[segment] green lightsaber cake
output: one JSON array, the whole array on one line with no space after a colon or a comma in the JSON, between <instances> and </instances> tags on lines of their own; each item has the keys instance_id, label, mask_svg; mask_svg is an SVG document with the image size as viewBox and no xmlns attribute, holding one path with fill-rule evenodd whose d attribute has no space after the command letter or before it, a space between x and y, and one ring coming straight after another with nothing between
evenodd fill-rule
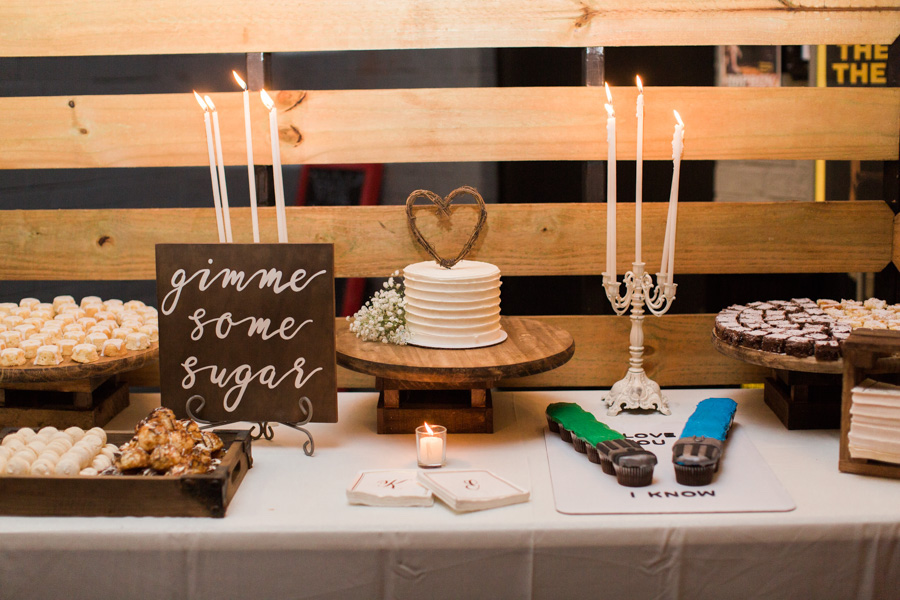
<instances>
[{"instance_id":1,"label":"green lightsaber cake","mask_svg":"<svg viewBox=\"0 0 900 600\"><path fill-rule=\"evenodd\" d=\"M572 444L576 451L587 454L589 460L600 465L604 473L616 475L618 484L631 487L647 486L652 482L653 470L657 460L655 455L617 431L598 421L593 415L574 403L554 403L547 406L546 413L549 428L552 432L560 434L561 439Z\"/></svg>"}]
</instances>

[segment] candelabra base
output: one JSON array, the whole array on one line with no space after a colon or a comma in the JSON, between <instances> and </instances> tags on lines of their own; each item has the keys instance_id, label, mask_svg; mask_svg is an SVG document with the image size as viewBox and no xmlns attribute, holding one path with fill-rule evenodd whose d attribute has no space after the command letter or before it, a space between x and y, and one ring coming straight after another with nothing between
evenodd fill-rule
<instances>
[{"instance_id":1,"label":"candelabra base","mask_svg":"<svg viewBox=\"0 0 900 600\"><path fill-rule=\"evenodd\" d=\"M614 384L605 400L608 407L608 415L617 415L621 410L636 409L644 409L657 410L666 416L671 414L667 403L667 399L663 396L659 385L648 377L643 369L637 370L629 369L624 378Z\"/></svg>"}]
</instances>

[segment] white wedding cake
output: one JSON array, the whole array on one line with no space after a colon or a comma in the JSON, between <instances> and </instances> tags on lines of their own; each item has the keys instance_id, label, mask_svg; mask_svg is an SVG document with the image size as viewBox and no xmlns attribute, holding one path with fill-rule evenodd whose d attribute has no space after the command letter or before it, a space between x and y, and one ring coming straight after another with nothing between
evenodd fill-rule
<instances>
[{"instance_id":1,"label":"white wedding cake","mask_svg":"<svg viewBox=\"0 0 900 600\"><path fill-rule=\"evenodd\" d=\"M448 270L432 260L408 265L404 270L407 324L410 335L410 344L432 348L455 349L484 347L502 342L507 336L500 326L500 270L494 265L482 262L462 260Z\"/></svg>"}]
</instances>

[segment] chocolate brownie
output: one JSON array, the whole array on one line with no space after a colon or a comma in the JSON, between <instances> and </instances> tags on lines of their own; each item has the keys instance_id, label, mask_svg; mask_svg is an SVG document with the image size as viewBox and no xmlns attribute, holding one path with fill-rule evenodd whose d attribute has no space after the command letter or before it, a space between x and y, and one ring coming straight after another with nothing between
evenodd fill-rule
<instances>
[{"instance_id":1,"label":"chocolate brownie","mask_svg":"<svg viewBox=\"0 0 900 600\"><path fill-rule=\"evenodd\" d=\"M741 340L741 346L753 349L760 349L762 341L765 337L767 335L765 331L759 330L753 330L743 333Z\"/></svg>"},{"instance_id":2,"label":"chocolate brownie","mask_svg":"<svg viewBox=\"0 0 900 600\"><path fill-rule=\"evenodd\" d=\"M763 338L761 345L761 350L776 353L783 353L784 349L784 345L789 336L788 336L783 333L770 333Z\"/></svg>"},{"instance_id":3,"label":"chocolate brownie","mask_svg":"<svg viewBox=\"0 0 900 600\"><path fill-rule=\"evenodd\" d=\"M800 358L811 356L814 351L814 342L811 340L803 336L794 336L788 338L785 342L784 352L789 355Z\"/></svg>"},{"instance_id":4,"label":"chocolate brownie","mask_svg":"<svg viewBox=\"0 0 900 600\"><path fill-rule=\"evenodd\" d=\"M839 359L841 355L841 349L838 341L834 340L826 340L824 341L816 341L815 344L814 355L817 360L830 361Z\"/></svg>"}]
</instances>

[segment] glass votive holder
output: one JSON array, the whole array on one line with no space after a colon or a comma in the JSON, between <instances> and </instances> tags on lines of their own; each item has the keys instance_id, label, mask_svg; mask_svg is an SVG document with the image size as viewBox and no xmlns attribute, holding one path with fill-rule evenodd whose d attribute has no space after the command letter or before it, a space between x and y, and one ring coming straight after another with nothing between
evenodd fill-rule
<instances>
[{"instance_id":1,"label":"glass votive holder","mask_svg":"<svg viewBox=\"0 0 900 600\"><path fill-rule=\"evenodd\" d=\"M417 460L419 467L428 468L442 467L445 463L446 459L446 427L438 425L430 426L427 423L416 428L416 438Z\"/></svg>"}]
</instances>

